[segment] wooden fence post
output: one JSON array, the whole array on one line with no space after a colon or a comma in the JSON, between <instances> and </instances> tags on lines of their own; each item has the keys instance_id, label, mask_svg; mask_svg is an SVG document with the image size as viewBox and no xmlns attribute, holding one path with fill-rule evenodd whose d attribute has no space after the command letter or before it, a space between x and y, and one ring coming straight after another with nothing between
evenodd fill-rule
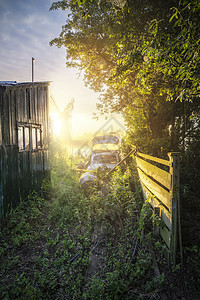
<instances>
[{"instance_id":1,"label":"wooden fence post","mask_svg":"<svg viewBox=\"0 0 200 300\"><path fill-rule=\"evenodd\" d=\"M170 249L171 255L171 262L174 266L176 263L176 259L177 251L178 239L180 244L181 259L182 257L182 245L181 237L180 216L180 191L179 193L180 187L180 153L176 152L172 153L168 153L169 158L171 165L170 167L171 181L170 193L171 197L171 221L172 225L171 234L171 239L170 243L171 245Z\"/></svg>"},{"instance_id":2,"label":"wooden fence post","mask_svg":"<svg viewBox=\"0 0 200 300\"><path fill-rule=\"evenodd\" d=\"M3 171L2 155L2 148L0 145L0 220L3 216L3 173L2 175Z\"/></svg>"}]
</instances>

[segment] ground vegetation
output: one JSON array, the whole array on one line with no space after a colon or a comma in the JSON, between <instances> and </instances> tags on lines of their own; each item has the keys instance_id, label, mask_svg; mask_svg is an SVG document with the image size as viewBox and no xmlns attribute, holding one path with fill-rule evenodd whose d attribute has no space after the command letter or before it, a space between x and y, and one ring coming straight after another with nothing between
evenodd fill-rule
<instances>
[{"instance_id":1,"label":"ground vegetation","mask_svg":"<svg viewBox=\"0 0 200 300\"><path fill-rule=\"evenodd\" d=\"M152 213L148 202L143 203L134 167L130 167L125 172L118 169L110 180L110 192L106 195L102 194L101 190L94 190L90 196L86 197L80 188L77 176L71 168L71 163L66 156L66 152L62 153L60 145L57 149L54 144L51 157L52 177L52 183L44 181L41 193L32 193L28 198L21 202L17 208L13 209L1 225L0 264L0 299L7 299L146 299L163 299L162 297L177 299L199 299L200 294L199 285L199 266L200 258L198 245L184 247L184 265L177 264L173 269L169 268L164 257L165 246L154 239L152 232ZM134 174L135 181L132 180Z\"/></svg>"}]
</instances>

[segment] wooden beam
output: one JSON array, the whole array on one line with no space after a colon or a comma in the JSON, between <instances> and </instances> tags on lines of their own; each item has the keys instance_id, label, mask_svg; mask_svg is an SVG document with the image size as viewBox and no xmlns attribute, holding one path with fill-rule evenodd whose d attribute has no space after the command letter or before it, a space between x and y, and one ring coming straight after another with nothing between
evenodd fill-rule
<instances>
[{"instance_id":1,"label":"wooden beam","mask_svg":"<svg viewBox=\"0 0 200 300\"><path fill-rule=\"evenodd\" d=\"M169 190L170 190L171 184L171 175L167 172L156 166L138 157L136 157L137 166L143 171L155 180L159 182Z\"/></svg>"},{"instance_id":2,"label":"wooden beam","mask_svg":"<svg viewBox=\"0 0 200 300\"><path fill-rule=\"evenodd\" d=\"M165 242L168 248L169 250L170 248L171 243L170 236L170 232L167 228L166 226L162 226L164 227L160 227L160 234L162 238Z\"/></svg>"},{"instance_id":3,"label":"wooden beam","mask_svg":"<svg viewBox=\"0 0 200 300\"><path fill-rule=\"evenodd\" d=\"M176 263L176 258L178 241L178 237L179 235L180 249L182 251L181 235L180 220L180 211L178 210L180 206L180 196L179 192L180 188L180 153L168 153L169 158L171 165L170 169L170 173L172 177L171 183L170 194L172 206L172 220L171 241L171 261L174 266Z\"/></svg>"},{"instance_id":4,"label":"wooden beam","mask_svg":"<svg viewBox=\"0 0 200 300\"><path fill-rule=\"evenodd\" d=\"M138 167L138 172L141 180L144 185L164 204L170 211L171 209L170 193L166 190L160 186L150 178L139 168Z\"/></svg>"},{"instance_id":5,"label":"wooden beam","mask_svg":"<svg viewBox=\"0 0 200 300\"><path fill-rule=\"evenodd\" d=\"M145 154L138 152L137 151L137 156L139 156L152 161L157 162L164 165L168 166L172 165L171 164L169 161L155 157Z\"/></svg>"},{"instance_id":6,"label":"wooden beam","mask_svg":"<svg viewBox=\"0 0 200 300\"><path fill-rule=\"evenodd\" d=\"M161 211L161 216L163 211L167 219L166 221L162 220L166 223L166 225L169 229L171 225L171 213L168 208L166 208L160 200L153 195L154 194L150 192L147 187L142 184L142 181L141 184L143 192L143 195L146 201L149 197L150 201L150 203L153 208L156 207L160 207ZM165 219L165 217L162 218Z\"/></svg>"}]
</instances>

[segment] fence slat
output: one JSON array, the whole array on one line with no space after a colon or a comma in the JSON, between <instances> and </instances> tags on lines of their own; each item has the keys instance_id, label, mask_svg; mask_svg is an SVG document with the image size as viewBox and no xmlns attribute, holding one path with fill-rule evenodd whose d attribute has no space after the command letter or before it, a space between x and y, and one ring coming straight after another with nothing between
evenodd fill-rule
<instances>
[{"instance_id":1,"label":"fence slat","mask_svg":"<svg viewBox=\"0 0 200 300\"><path fill-rule=\"evenodd\" d=\"M181 234L180 215L179 207L180 205L180 197L179 193L180 189L179 173L180 167L180 153L168 153L169 158L171 163L170 172L172 176L171 188L170 195L171 193L172 213L172 222L171 243L171 254L172 252L171 259L173 264L175 265L176 263L176 257L177 251L178 241L179 239L181 256L182 258L182 249Z\"/></svg>"},{"instance_id":2,"label":"fence slat","mask_svg":"<svg viewBox=\"0 0 200 300\"><path fill-rule=\"evenodd\" d=\"M160 215L159 215L161 219L165 224L170 231L172 226L171 221L171 212L164 206L163 206L162 202L155 197L154 196L142 183L143 196L144 195L145 200L147 200L150 196L150 204L154 210L156 207L160 208Z\"/></svg>"},{"instance_id":3,"label":"fence slat","mask_svg":"<svg viewBox=\"0 0 200 300\"><path fill-rule=\"evenodd\" d=\"M161 237L162 237L166 244L169 249L170 247L170 232L167 228L167 227L164 226L163 229L161 226L159 231L161 232L160 233Z\"/></svg>"},{"instance_id":4,"label":"fence slat","mask_svg":"<svg viewBox=\"0 0 200 300\"><path fill-rule=\"evenodd\" d=\"M144 185L159 199L162 199L163 204L170 210L171 210L170 193L166 190L160 186L151 179L140 170L140 168L138 168L138 172L141 180Z\"/></svg>"},{"instance_id":5,"label":"fence slat","mask_svg":"<svg viewBox=\"0 0 200 300\"><path fill-rule=\"evenodd\" d=\"M169 166L171 166L171 162L166 160L155 157L145 154L138 152L137 155L139 155L139 156L152 161L157 162L164 165Z\"/></svg>"},{"instance_id":6,"label":"fence slat","mask_svg":"<svg viewBox=\"0 0 200 300\"><path fill-rule=\"evenodd\" d=\"M159 182L168 189L170 190L171 182L171 175L167 172L154 165L151 164L138 157L136 157L137 166L147 174L157 181Z\"/></svg>"},{"instance_id":7,"label":"fence slat","mask_svg":"<svg viewBox=\"0 0 200 300\"><path fill-rule=\"evenodd\" d=\"M168 153L169 161L154 157L141 153L136 153L135 157L136 159L136 163L144 196L144 200L145 199L149 198L149 202L154 211L154 213L160 217L163 222L159 225L159 232L160 236L165 243L167 247L167 260L169 264L176 265L176 260L178 243L179 241L179 246L181 261L182 263L182 242L181 235L180 212L180 184L179 180L180 160L180 153ZM158 163L169 167L169 172L165 171L154 164L153 161ZM154 228L154 233L157 234L157 228Z\"/></svg>"}]
</instances>

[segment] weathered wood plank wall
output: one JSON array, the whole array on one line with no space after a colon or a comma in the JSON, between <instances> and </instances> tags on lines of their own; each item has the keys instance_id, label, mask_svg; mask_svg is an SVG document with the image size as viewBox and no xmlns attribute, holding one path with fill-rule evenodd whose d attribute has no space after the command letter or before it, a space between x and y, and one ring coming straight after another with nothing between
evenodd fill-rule
<instances>
[{"instance_id":1,"label":"weathered wood plank wall","mask_svg":"<svg viewBox=\"0 0 200 300\"><path fill-rule=\"evenodd\" d=\"M49 83L45 82L5 84L0 82L0 218L2 218L10 208L15 206L19 202L20 198L25 198L31 191L40 189L42 178L50 176L50 170L48 156L48 148L49 138L48 129L49 99Z\"/></svg>"}]
</instances>

